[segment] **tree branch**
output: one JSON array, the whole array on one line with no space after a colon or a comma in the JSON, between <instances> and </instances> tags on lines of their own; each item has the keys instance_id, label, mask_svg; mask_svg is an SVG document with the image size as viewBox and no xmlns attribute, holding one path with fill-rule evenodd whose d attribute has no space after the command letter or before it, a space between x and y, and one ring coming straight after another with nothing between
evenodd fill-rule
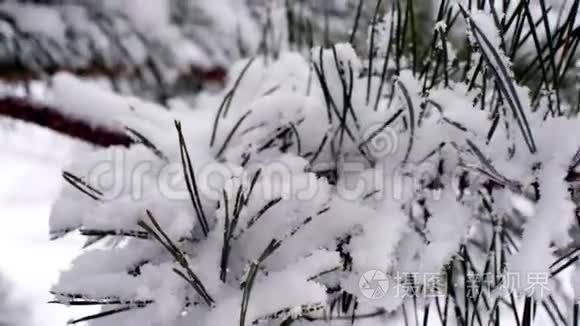
<instances>
[{"instance_id":1,"label":"tree branch","mask_svg":"<svg viewBox=\"0 0 580 326\"><path fill-rule=\"evenodd\" d=\"M106 147L118 145L129 147L134 142L128 135L102 127L95 127L84 121L76 119L72 117L64 115L54 108L38 103L34 103L27 99L12 97L0 98L0 116L4 116L24 121L48 128L65 135L82 140L91 144L102 147Z\"/></svg>"}]
</instances>

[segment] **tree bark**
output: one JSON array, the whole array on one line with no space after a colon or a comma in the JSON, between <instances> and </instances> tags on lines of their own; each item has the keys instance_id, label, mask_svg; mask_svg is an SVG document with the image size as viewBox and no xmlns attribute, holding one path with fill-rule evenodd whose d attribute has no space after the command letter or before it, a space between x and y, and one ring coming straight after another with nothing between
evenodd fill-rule
<instances>
[{"instance_id":1,"label":"tree bark","mask_svg":"<svg viewBox=\"0 0 580 326\"><path fill-rule=\"evenodd\" d=\"M20 120L48 128L55 131L100 147L106 147L119 145L129 147L134 142L128 135L102 127L93 126L85 121L66 116L57 110L49 106L31 101L23 98L10 97L0 98L0 116L4 116Z\"/></svg>"}]
</instances>

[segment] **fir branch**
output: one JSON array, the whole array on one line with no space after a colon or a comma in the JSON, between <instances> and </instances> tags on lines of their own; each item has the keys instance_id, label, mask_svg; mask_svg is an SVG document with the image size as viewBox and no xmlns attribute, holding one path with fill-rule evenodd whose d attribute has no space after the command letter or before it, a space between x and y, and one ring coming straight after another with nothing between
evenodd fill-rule
<instances>
[{"instance_id":1,"label":"fir branch","mask_svg":"<svg viewBox=\"0 0 580 326\"><path fill-rule=\"evenodd\" d=\"M196 274L192 271L186 258L182 252L165 233L159 225L151 213L147 210L147 215L150 221L153 225L153 228L143 221L139 221L138 225L146 231L152 236L173 256L176 261L187 273L186 281L191 284L194 289L204 300L207 305L211 307L213 305L214 301L205 288L203 284ZM185 275L175 268L173 271L184 278Z\"/></svg>"},{"instance_id":2,"label":"fir branch","mask_svg":"<svg viewBox=\"0 0 580 326\"><path fill-rule=\"evenodd\" d=\"M474 21L461 5L459 5L462 12L469 24L473 32L474 37L481 51L482 56L487 63L489 69L495 75L497 84L500 88L514 115L523 135L527 145L531 153L535 153L537 151L533 135L525 114L520 97L516 90L515 86L508 69L503 63L500 55L482 30Z\"/></svg>"},{"instance_id":3,"label":"fir branch","mask_svg":"<svg viewBox=\"0 0 580 326\"><path fill-rule=\"evenodd\" d=\"M90 185L85 181L71 173L64 171L62 175L65 180L72 186L92 199L96 201L102 200L103 194L102 192L96 189Z\"/></svg>"},{"instance_id":4,"label":"fir branch","mask_svg":"<svg viewBox=\"0 0 580 326\"><path fill-rule=\"evenodd\" d=\"M187 147L182 131L181 123L175 120L175 126L178 132L180 147L180 152L184 177L191 201L197 216L201 228L205 236L207 237L209 230L209 226L202 204L196 181L195 171L194 171Z\"/></svg>"}]
</instances>

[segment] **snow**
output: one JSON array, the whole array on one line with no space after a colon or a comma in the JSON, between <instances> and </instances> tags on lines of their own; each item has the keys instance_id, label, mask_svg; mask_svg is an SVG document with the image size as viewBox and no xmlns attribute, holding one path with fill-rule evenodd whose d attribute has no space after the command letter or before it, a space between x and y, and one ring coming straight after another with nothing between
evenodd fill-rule
<instances>
[{"instance_id":1,"label":"snow","mask_svg":"<svg viewBox=\"0 0 580 326\"><path fill-rule=\"evenodd\" d=\"M97 1L67 2L47 5L43 4L1 3L0 10L6 16L0 30L2 37L6 39L2 57L5 62L21 62L27 72L37 73L39 69L62 67L66 70L79 69L91 71L95 68L118 72L129 73L153 62L164 83L176 83L179 76L190 74L192 66L201 70L219 67L226 67L245 53L254 53L260 44L261 28L245 3L233 0L176 2L168 0L150 1L125 0L121 1ZM20 33L30 36L23 41ZM152 83L146 76L144 83ZM239 44L240 48L228 45ZM157 83L148 86L158 87ZM176 16L182 18L178 22ZM12 18L15 23L11 26Z\"/></svg>"},{"instance_id":2,"label":"snow","mask_svg":"<svg viewBox=\"0 0 580 326\"><path fill-rule=\"evenodd\" d=\"M361 309L395 311L408 301L396 289L406 281L399 276L411 273L413 282L428 287L428 275L443 273L450 264L465 259L461 250L476 243L483 249L474 266L491 258L487 251L498 231L513 232L504 226L514 223L524 230L516 252L505 253L508 271L521 277L513 289L539 300L549 293L535 290L531 276L548 276L556 258L554 248L569 246L575 206L565 181L571 159L580 147L576 121L557 116L548 120L531 111L530 89L513 82L512 62L500 50L499 32L490 13L474 11L467 18L471 25L471 38L489 70L503 71L486 76L502 83L506 111L501 122L513 124L526 118L536 142L529 151L524 145L527 130L500 130L493 140L486 140L491 123L492 100L479 109L480 85L470 92L464 81L438 85L425 92L422 81L407 68L387 81L394 94L378 93L379 78L365 76L366 63L349 44L341 43L329 48L316 47L308 54L287 51L274 59L261 56L233 63L223 90L203 93L191 103L173 102L171 111L139 99L120 95L68 74L56 75L47 101L66 115L120 132L127 125L142 134L156 146L155 151L144 144L70 153L56 160L56 168L41 172L45 176L62 167L96 189L94 199L69 184L48 189L53 201L47 232L62 244L72 240L77 231L133 233L150 228L156 232L142 236L111 236L108 241L82 251L71 263L63 258L65 269L49 282L55 299L66 305L82 299L104 300L114 298L128 303L146 302L143 307L95 321L94 325L221 325L240 324L240 305L248 303L245 324L287 314L297 316L310 308L324 315L320 309L334 295L326 290L338 286L360 298ZM374 301L360 292L360 277L370 271L384 272L390 285L382 297ZM168 16L165 1L154 10L146 8L131 19L146 29ZM234 3L224 0L207 10L214 16L236 8ZM25 261L8 256L22 276L35 271ZM349 269L341 270L345 252L350 253ZM13 204L15 197L31 195L5 190ZM378 139L386 142L387 150L377 151ZM512 142L519 145L513 155L506 155ZM236 29L226 21L223 27L226 34ZM18 237L7 237L8 242L23 241ZM578 287L577 274L572 281L575 292ZM420 304L429 303L429 298L420 297ZM551 292L556 281L545 284ZM336 175L331 178L324 177L328 170ZM15 224L29 233L31 227ZM75 160L61 164L72 154ZM184 159L186 148L191 161Z\"/></svg>"},{"instance_id":3,"label":"snow","mask_svg":"<svg viewBox=\"0 0 580 326\"><path fill-rule=\"evenodd\" d=\"M386 56L391 40L392 39L397 39L397 17L395 14L394 18L392 11L387 11L383 16L380 22L377 23L374 27L375 32L375 36L374 42L377 53L380 56ZM370 36L373 30L373 27L369 27L369 37L367 41L369 47L370 45Z\"/></svg>"},{"instance_id":4,"label":"snow","mask_svg":"<svg viewBox=\"0 0 580 326\"><path fill-rule=\"evenodd\" d=\"M39 34L52 39L62 44L65 40L66 30L66 26L64 25L59 12L53 8L47 6L27 5L6 3L1 5L0 6L0 11L8 14L15 18L17 26L24 32L35 34Z\"/></svg>"},{"instance_id":5,"label":"snow","mask_svg":"<svg viewBox=\"0 0 580 326\"><path fill-rule=\"evenodd\" d=\"M68 267L72 258L78 255L84 239L73 237L57 243L48 240L48 221L51 205L61 186L61 168L70 157L72 152L78 150L78 144L40 128L17 123L11 130L2 130L0 141L3 145L0 154L2 165L0 197L0 246L5 249L0 250L1 272L12 282L16 298L30 305L30 326L51 326L62 325L72 316L95 311L91 309L73 309L45 303L52 299L48 291L52 283L56 282L60 271Z\"/></svg>"},{"instance_id":6,"label":"snow","mask_svg":"<svg viewBox=\"0 0 580 326\"><path fill-rule=\"evenodd\" d=\"M354 262L353 268L357 271L363 273L370 270L377 270L384 271L389 269L397 260L395 249L398 244L408 231L407 218L399 208L392 207L388 204L383 204L383 207L362 225L363 236L357 237L353 239L350 245ZM381 242L376 240L381 238Z\"/></svg>"},{"instance_id":7,"label":"snow","mask_svg":"<svg viewBox=\"0 0 580 326\"><path fill-rule=\"evenodd\" d=\"M100 127L123 133L125 127L131 127L135 124L153 124L156 118L167 114L166 109L158 105L144 102L136 98L129 98L114 94L103 86L89 80L82 80L69 73L59 73L52 78L53 85L45 100L51 107L60 111L63 115L72 117L85 122L94 127Z\"/></svg>"},{"instance_id":8,"label":"snow","mask_svg":"<svg viewBox=\"0 0 580 326\"><path fill-rule=\"evenodd\" d=\"M549 128L571 131L574 127L562 118L546 123L532 115L529 120L537 134L539 153L520 151L511 159L497 153L507 146L501 139L489 145L484 142L490 123L488 114L471 105L477 95L458 82L423 95L421 82L406 70L395 80L395 96L390 107L384 106L375 112L365 100L366 79L356 76L364 64L348 44L339 44L333 49L314 48L311 53L337 109L327 117L325 92L319 79L310 82L310 64L298 53L285 53L272 63L260 57L235 63L221 94L205 93L195 102L195 110L165 112L150 103L136 103L134 112L125 108L132 99L112 94L66 76L57 78L54 100L72 114L80 108L86 95L96 107L116 108L117 117L92 113L80 118L103 123L124 122L154 141L167 158L166 162L140 144L127 150L113 148L94 152L66 167L106 193L97 202L67 185L56 202L50 220L51 232L78 229L135 231L149 209L171 241L178 242L192 268L215 299L215 310L201 304L181 314L178 295L199 298L191 289L185 290L170 269L177 264L158 246L152 248L147 240L130 239L105 251L85 252L60 278L53 289L65 303L67 293L79 293L99 299L111 294L127 300L167 298L172 303L162 307L156 302L134 313L110 317L119 324L135 325L141 322L158 323L201 318L205 324L237 324L243 290L238 284L246 279L249 267L272 239L281 241L280 246L260 263L264 272L258 273L249 303L247 319L253 321L287 308L297 314L297 304L315 305L326 300L326 284L309 279L317 273L336 266L339 261L334 251L337 239L349 234L352 238L348 246L353 258L351 274L331 280L354 292L355 279L370 269L385 271L396 285L393 273L414 273L415 281L426 286L426 275L441 272L473 235L471 231L482 226L478 193L459 199L457 189L449 186L465 168L485 170L496 179L528 182L537 176L542 195L533 207L521 199L516 186L494 193L498 212L519 210L528 215L520 252L508 258L510 271L523 275L547 273L553 259L551 243L565 245L573 211L563 179L569 161L580 141L560 145L558 155L551 155L549 143L561 135L550 134ZM199 200L192 204L187 195L168 199L155 184L157 175L168 166L181 167L180 148L174 132L168 132L174 119L181 121L184 136L200 186ZM375 158L374 165L363 159L357 150L367 135L363 130L394 115L393 108L399 109L414 129L412 136L401 119L393 121L392 127L397 133L397 149ZM362 129L346 138L338 154L329 146L320 151L321 165L311 163L304 153L316 151L323 136L341 131L339 119L346 119L348 128ZM91 168L107 160L114 161L120 150L123 163L117 167L121 180L109 175L104 181L115 185L109 189L91 175ZM487 15L475 14L473 18L483 31L475 36L491 35L491 44L484 43L482 48L487 54L498 47L497 31ZM391 291L381 300L366 304L394 311L404 300ZM407 196L391 197L384 185L404 187L404 177L411 177L414 189ZM336 186L315 174L324 164L336 168L339 180ZM140 260L152 261L137 279L127 275L125 269ZM134 183L129 179L145 162L152 172L138 181L139 196L135 197ZM349 99L359 119L340 117L340 110L348 106L343 88L353 89ZM525 109L529 108L528 90L517 85L514 96ZM284 127L299 139L282 152L283 140L279 136ZM227 270L218 258L230 240L235 243L226 259ZM221 186L210 186L204 178L215 174L223 178ZM415 111L427 100L433 108L423 117ZM494 67L511 65L505 56L488 62ZM544 164L536 176L529 169L537 159ZM472 188L477 189L485 175L476 175ZM452 145L429 155L442 141ZM216 112L224 96L229 99L222 112ZM553 223L552 204L557 206L558 223ZM210 142L216 115L218 119L214 142ZM205 223L210 230L206 237L200 234ZM349 179L356 181L358 188L349 188ZM192 235L198 242L181 242ZM489 155L497 171L485 160ZM383 192L367 198L375 189ZM75 96L64 90L78 89ZM135 252L135 257L125 258L128 252ZM499 76L509 83L509 74ZM520 283L521 291L531 284ZM438 159L446 162L440 169ZM208 222L199 222L203 214ZM344 161L333 159L340 154Z\"/></svg>"},{"instance_id":9,"label":"snow","mask_svg":"<svg viewBox=\"0 0 580 326\"><path fill-rule=\"evenodd\" d=\"M127 15L133 23L141 29L146 31L155 32L155 30L164 27L170 23L170 2L167 0L161 0L144 4L143 1L137 0L125 0L121 1L105 1L105 5L111 7L117 6L121 11Z\"/></svg>"}]
</instances>

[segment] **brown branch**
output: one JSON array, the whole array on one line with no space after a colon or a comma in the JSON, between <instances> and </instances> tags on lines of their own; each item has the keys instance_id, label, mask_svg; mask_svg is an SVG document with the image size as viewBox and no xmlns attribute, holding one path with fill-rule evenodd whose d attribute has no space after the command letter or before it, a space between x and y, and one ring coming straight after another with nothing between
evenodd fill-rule
<instances>
[{"instance_id":1,"label":"brown branch","mask_svg":"<svg viewBox=\"0 0 580 326\"><path fill-rule=\"evenodd\" d=\"M226 80L227 72L224 68L219 67L215 67L210 69L206 69L195 67L191 67L191 74L198 76L202 84L211 84L209 83L217 84L221 86L224 86Z\"/></svg>"},{"instance_id":2,"label":"brown branch","mask_svg":"<svg viewBox=\"0 0 580 326\"><path fill-rule=\"evenodd\" d=\"M67 72L82 77L104 77L110 79L133 78L139 69L144 67L115 66L109 67L95 63L81 67L53 66L42 67L42 71L35 71L21 65L15 64L4 65L0 63L0 80L10 83L24 82L28 82L36 80L41 80L47 76L51 76L63 72ZM226 70L221 67L200 68L202 67L191 66L180 74L180 78L196 78L202 85L209 84L214 84L223 85L226 78Z\"/></svg>"},{"instance_id":3,"label":"brown branch","mask_svg":"<svg viewBox=\"0 0 580 326\"><path fill-rule=\"evenodd\" d=\"M83 120L64 115L55 108L23 98L8 96L0 99L0 116L4 116L45 127L65 135L102 147L121 145L127 147L134 143L133 139L122 132L111 130L105 127L93 126ZM224 86L227 72L221 68L204 69L197 67L191 67L187 74L195 77L203 83ZM118 77L126 75L128 72L120 67L112 70L97 66L93 66L82 70L70 71L84 76L97 76ZM0 80L19 81L28 81L39 77L32 72L13 65L9 70L0 73ZM69 70L63 67L45 72L51 74Z\"/></svg>"},{"instance_id":4,"label":"brown branch","mask_svg":"<svg viewBox=\"0 0 580 326\"><path fill-rule=\"evenodd\" d=\"M77 139L102 147L106 147L118 145L128 147L135 142L128 136L123 133L115 131L102 127L95 127L84 121L64 115L57 110L48 106L38 103L34 103L26 99L11 97L0 98L0 116L4 116L20 120L42 126Z\"/></svg>"},{"instance_id":5,"label":"brown branch","mask_svg":"<svg viewBox=\"0 0 580 326\"><path fill-rule=\"evenodd\" d=\"M122 66L108 67L96 64L93 64L81 67L76 67L58 66L58 65L42 67L42 71L36 71L19 64L0 64L0 80L10 83L23 82L27 82L35 80L40 80L47 76L51 76L63 72L67 72L82 77L96 77L119 78L131 75L127 68Z\"/></svg>"},{"instance_id":6,"label":"brown branch","mask_svg":"<svg viewBox=\"0 0 580 326\"><path fill-rule=\"evenodd\" d=\"M565 179L565 181L570 182L580 182L580 173L576 172L572 170L569 170L567 175Z\"/></svg>"}]
</instances>

